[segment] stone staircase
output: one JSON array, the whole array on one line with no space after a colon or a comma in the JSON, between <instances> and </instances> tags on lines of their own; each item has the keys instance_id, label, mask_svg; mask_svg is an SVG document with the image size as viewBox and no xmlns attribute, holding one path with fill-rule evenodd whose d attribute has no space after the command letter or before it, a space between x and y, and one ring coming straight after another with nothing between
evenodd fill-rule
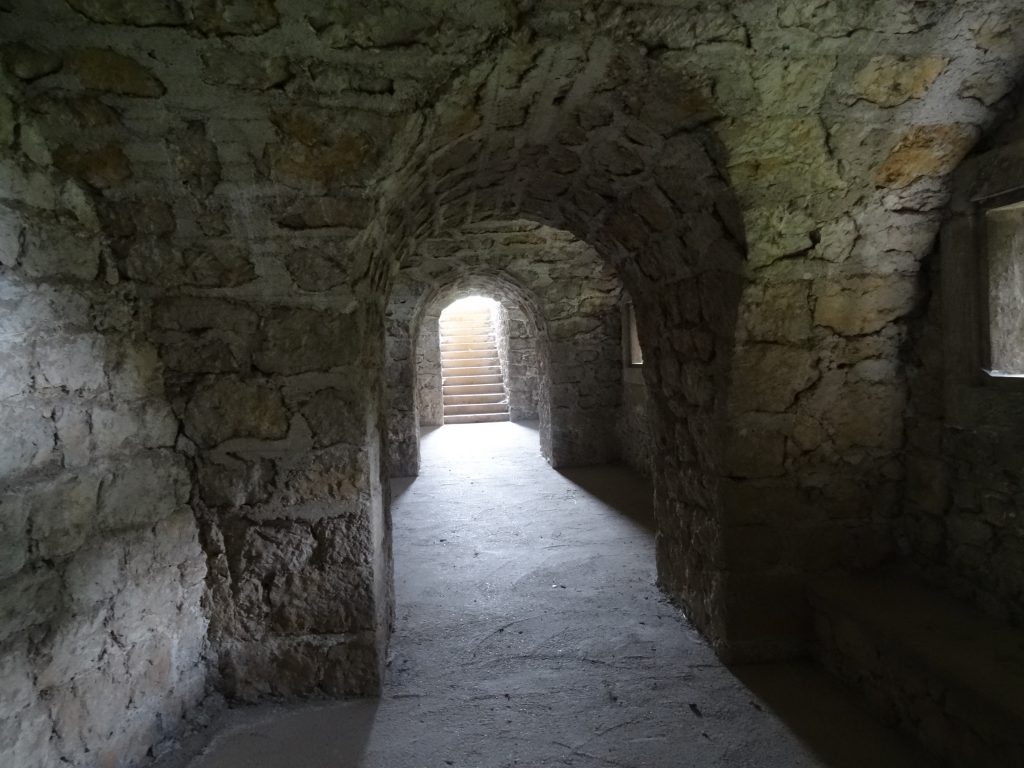
<instances>
[{"instance_id":1,"label":"stone staircase","mask_svg":"<svg viewBox=\"0 0 1024 768\"><path fill-rule=\"evenodd\" d=\"M509 421L509 408L496 341L493 317L491 309L470 309L446 311L440 318L440 339L443 406L444 424Z\"/></svg>"}]
</instances>

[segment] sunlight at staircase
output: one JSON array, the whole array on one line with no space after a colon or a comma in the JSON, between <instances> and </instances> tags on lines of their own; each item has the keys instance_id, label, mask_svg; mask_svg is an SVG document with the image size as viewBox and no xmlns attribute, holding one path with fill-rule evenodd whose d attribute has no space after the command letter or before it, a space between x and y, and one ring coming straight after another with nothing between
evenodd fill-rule
<instances>
[{"instance_id":1,"label":"sunlight at staircase","mask_svg":"<svg viewBox=\"0 0 1024 768\"><path fill-rule=\"evenodd\" d=\"M442 376L443 414L444 424L509 421L508 399L496 339L496 302L482 297L470 297L453 303L440 315L440 341Z\"/></svg>"}]
</instances>

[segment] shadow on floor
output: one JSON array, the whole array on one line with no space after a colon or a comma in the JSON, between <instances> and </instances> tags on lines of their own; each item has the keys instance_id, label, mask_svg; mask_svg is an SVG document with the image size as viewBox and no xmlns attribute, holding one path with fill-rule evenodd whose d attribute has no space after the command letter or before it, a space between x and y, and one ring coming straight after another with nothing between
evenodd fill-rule
<instances>
[{"instance_id":1,"label":"shadow on floor","mask_svg":"<svg viewBox=\"0 0 1024 768\"><path fill-rule=\"evenodd\" d=\"M606 465L604 466L570 468L557 470L561 475L595 498L649 531L654 533L655 527L653 509L653 490L648 481L632 469L623 465Z\"/></svg>"},{"instance_id":2,"label":"shadow on floor","mask_svg":"<svg viewBox=\"0 0 1024 768\"><path fill-rule=\"evenodd\" d=\"M771 664L756 664L730 667L730 672L776 716L805 747L831 768L937 768L939 764L899 731L881 726L874 716L859 706L852 693L809 661Z\"/></svg>"},{"instance_id":3,"label":"shadow on floor","mask_svg":"<svg viewBox=\"0 0 1024 768\"><path fill-rule=\"evenodd\" d=\"M357 768L363 764L363 758L375 721L380 700L364 699L323 704L265 707L244 707L226 711L215 726L219 730L207 747L189 764L189 768Z\"/></svg>"},{"instance_id":4,"label":"shadow on floor","mask_svg":"<svg viewBox=\"0 0 1024 768\"><path fill-rule=\"evenodd\" d=\"M407 491L416 479L415 475L408 477L394 477L390 479L391 502L394 503Z\"/></svg>"}]
</instances>

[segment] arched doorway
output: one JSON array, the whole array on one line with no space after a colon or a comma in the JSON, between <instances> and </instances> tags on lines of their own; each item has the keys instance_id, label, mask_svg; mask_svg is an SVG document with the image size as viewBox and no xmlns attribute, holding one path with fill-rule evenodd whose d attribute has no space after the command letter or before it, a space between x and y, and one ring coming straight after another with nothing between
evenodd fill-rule
<instances>
[{"instance_id":1,"label":"arched doorway","mask_svg":"<svg viewBox=\"0 0 1024 768\"><path fill-rule=\"evenodd\" d=\"M456 300L445 306L437 316L430 311L422 324L417 350L417 384L416 393L421 426L536 420L539 382L536 348L536 331L525 311L512 301L500 301L481 295L471 295Z\"/></svg>"}]
</instances>

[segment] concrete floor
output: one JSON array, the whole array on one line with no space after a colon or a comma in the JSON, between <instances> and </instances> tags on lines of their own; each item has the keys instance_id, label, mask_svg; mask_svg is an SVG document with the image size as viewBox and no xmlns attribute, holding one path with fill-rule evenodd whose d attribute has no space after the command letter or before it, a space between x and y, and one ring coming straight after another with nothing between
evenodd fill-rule
<instances>
[{"instance_id":1,"label":"concrete floor","mask_svg":"<svg viewBox=\"0 0 1024 768\"><path fill-rule=\"evenodd\" d=\"M520 424L447 425L423 435L421 477L394 483L395 552L398 614L385 696L380 700L243 708L225 712L204 752L187 764L192 768L388 768L548 766L664 768L686 766L880 768L930 765L920 753L866 715L839 688L808 665L768 665L731 671L721 665L687 620L656 590L649 488L633 472L613 466L557 473L539 457L537 431Z\"/></svg>"}]
</instances>

